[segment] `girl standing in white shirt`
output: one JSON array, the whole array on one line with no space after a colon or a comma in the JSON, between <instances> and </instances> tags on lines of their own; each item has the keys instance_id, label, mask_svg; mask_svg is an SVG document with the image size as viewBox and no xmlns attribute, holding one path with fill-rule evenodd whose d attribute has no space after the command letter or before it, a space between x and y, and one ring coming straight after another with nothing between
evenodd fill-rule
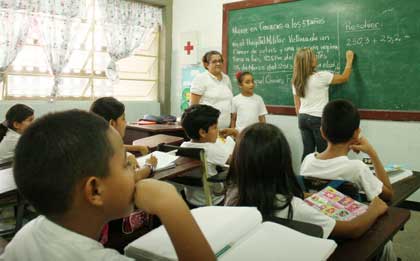
<instances>
[{"instance_id":1,"label":"girl standing in white shirt","mask_svg":"<svg viewBox=\"0 0 420 261\"><path fill-rule=\"evenodd\" d=\"M191 105L198 104L204 104L209 105L217 109L221 112L218 122L218 127L221 129L229 128L231 120L231 103L233 96L231 82L228 76L222 72L223 66L223 58L221 53L217 51L209 51L202 58L203 65L207 71L199 75L192 81L191 88Z\"/></svg>"},{"instance_id":2,"label":"girl standing in white shirt","mask_svg":"<svg viewBox=\"0 0 420 261\"><path fill-rule=\"evenodd\" d=\"M255 84L253 76L250 72L243 72L239 71L236 75L237 80L241 90L241 93L235 96L232 101L232 113L231 128L235 128L240 131L246 127L252 124L257 122L264 123L266 122L265 116L267 113L266 107L262 98L258 95L254 93Z\"/></svg>"},{"instance_id":3,"label":"girl standing in white shirt","mask_svg":"<svg viewBox=\"0 0 420 261\"><path fill-rule=\"evenodd\" d=\"M31 124L34 119L34 110L28 106L23 104L15 104L7 111L6 115L5 120L0 126L0 163L5 162L12 161L14 155L15 147L21 135L27 128Z\"/></svg>"},{"instance_id":4,"label":"girl standing in white shirt","mask_svg":"<svg viewBox=\"0 0 420 261\"><path fill-rule=\"evenodd\" d=\"M316 71L317 62L317 58L313 50L309 48L301 48L296 54L294 60L294 68L292 82L292 88L294 96L295 109L298 116L298 121L304 148L302 158L302 162L306 155L315 152L315 148L319 152L325 151L327 145L326 141L321 137L320 131L321 117L324 106L328 103L329 99L328 89L329 85L341 84L347 82L351 73L354 55L353 51L348 50L346 53L346 65L342 74L336 74L326 71Z\"/></svg>"}]
</instances>

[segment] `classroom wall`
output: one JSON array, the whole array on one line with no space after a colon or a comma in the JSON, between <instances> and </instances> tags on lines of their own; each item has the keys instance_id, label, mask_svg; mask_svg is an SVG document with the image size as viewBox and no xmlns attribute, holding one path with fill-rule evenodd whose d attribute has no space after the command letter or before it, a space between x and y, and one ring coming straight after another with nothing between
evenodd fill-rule
<instances>
[{"instance_id":1,"label":"classroom wall","mask_svg":"<svg viewBox=\"0 0 420 261\"><path fill-rule=\"evenodd\" d=\"M222 12L224 3L239 2L236 0L173 0L173 38L171 100L171 113L175 115L180 115L181 79L181 72L180 55L183 50L179 42L180 34L186 32L195 31L199 31L199 55L210 49L215 49L221 51L222 41ZM420 162L419 158L420 146L420 122L401 122L383 121L363 120L361 123L363 133L377 150L382 160L385 164L390 163L395 163L402 164L412 169L420 170ZM269 115L267 118L268 122L272 123L281 128L284 132L290 144L293 156L294 169L298 171L302 150L302 144L299 131L297 127L297 120L296 116L287 116ZM417 191L410 199L420 201L420 191ZM352 157L362 157L359 155L352 155Z\"/></svg>"},{"instance_id":2,"label":"classroom wall","mask_svg":"<svg viewBox=\"0 0 420 261\"><path fill-rule=\"evenodd\" d=\"M77 108L79 109L88 110L92 102L93 101L57 101L53 102L43 101L5 101L0 101L0 118L2 122L8 109L13 105L17 103L23 103L28 105L35 110L35 116L38 117L46 113L50 112L59 111ZM132 122L137 120L145 114L160 115L160 105L158 102L132 101L122 101L126 107L126 118L128 122Z\"/></svg>"}]
</instances>

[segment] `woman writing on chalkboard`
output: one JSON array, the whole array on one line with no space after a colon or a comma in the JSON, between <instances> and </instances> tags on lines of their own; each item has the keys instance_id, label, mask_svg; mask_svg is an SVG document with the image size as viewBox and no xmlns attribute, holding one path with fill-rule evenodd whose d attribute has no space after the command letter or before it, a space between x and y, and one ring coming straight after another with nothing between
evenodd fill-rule
<instances>
[{"instance_id":1,"label":"woman writing on chalkboard","mask_svg":"<svg viewBox=\"0 0 420 261\"><path fill-rule=\"evenodd\" d=\"M220 52L216 51L209 51L202 58L203 65L207 71L197 76L193 81L191 87L191 105L196 104L206 104L216 108L221 112L218 122L218 127L222 129L229 128L231 120L231 102L233 97L231 81L227 75L222 72L223 58Z\"/></svg>"},{"instance_id":2,"label":"woman writing on chalkboard","mask_svg":"<svg viewBox=\"0 0 420 261\"><path fill-rule=\"evenodd\" d=\"M304 147L302 160L309 154L315 151L321 152L325 150L327 145L326 141L321 136L320 130L322 110L329 100L328 89L329 85L340 84L347 82L350 76L351 72L354 55L353 51L348 50L346 53L346 65L342 74L336 74L326 71L316 71L317 63L317 59L313 50L309 48L301 48L296 54L294 60L294 68L292 82L292 86L294 97L295 109L298 116L298 123L302 138Z\"/></svg>"}]
</instances>

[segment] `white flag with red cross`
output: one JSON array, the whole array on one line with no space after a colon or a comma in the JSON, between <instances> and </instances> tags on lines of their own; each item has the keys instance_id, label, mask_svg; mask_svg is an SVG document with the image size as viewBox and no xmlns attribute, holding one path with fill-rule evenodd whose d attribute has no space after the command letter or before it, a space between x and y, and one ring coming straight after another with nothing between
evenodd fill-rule
<instances>
[{"instance_id":1,"label":"white flag with red cross","mask_svg":"<svg viewBox=\"0 0 420 261\"><path fill-rule=\"evenodd\" d=\"M192 32L187 32L181 33L180 42L181 57L180 61L182 65L189 64L196 64L200 62L197 55L198 49L198 32L196 31L190 31Z\"/></svg>"}]
</instances>

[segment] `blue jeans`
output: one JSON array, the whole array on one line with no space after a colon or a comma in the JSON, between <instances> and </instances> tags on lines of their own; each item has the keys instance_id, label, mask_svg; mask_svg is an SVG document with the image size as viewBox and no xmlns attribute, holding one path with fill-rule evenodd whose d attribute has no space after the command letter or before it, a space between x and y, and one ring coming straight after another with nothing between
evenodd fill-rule
<instances>
[{"instance_id":1,"label":"blue jeans","mask_svg":"<svg viewBox=\"0 0 420 261\"><path fill-rule=\"evenodd\" d=\"M321 152L325 150L327 146L327 142L322 138L320 130L321 124L321 117L312 116L307 114L298 114L298 123L302 138L304 150L303 148L303 154L301 160L303 161L307 155L316 151Z\"/></svg>"}]
</instances>

